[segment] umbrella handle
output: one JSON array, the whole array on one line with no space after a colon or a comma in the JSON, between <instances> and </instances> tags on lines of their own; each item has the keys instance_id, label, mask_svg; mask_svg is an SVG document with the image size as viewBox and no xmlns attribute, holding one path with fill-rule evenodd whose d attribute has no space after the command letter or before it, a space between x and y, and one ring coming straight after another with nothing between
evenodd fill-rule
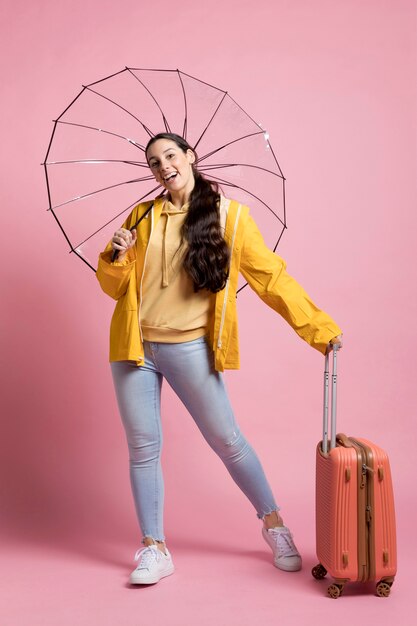
<instances>
[{"instance_id":1,"label":"umbrella handle","mask_svg":"<svg viewBox=\"0 0 417 626\"><path fill-rule=\"evenodd\" d=\"M139 219L139 220L129 229L131 233L147 215L151 210L153 207L153 202L151 205L146 211ZM113 262L118 259L117 258L119 254L120 251L114 250L112 254L111 261Z\"/></svg>"}]
</instances>

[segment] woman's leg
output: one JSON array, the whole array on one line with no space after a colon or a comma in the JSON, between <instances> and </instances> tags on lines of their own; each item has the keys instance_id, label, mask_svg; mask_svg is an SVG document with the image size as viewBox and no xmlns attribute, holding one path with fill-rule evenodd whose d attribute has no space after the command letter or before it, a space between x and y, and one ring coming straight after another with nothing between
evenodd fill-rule
<instances>
[{"instance_id":1,"label":"woman's leg","mask_svg":"<svg viewBox=\"0 0 417 626\"><path fill-rule=\"evenodd\" d=\"M157 542L161 544L165 541L163 521L164 487L161 464L162 434L160 412L160 398L162 382L162 375L158 372L150 359L146 357L144 366L138 367L132 361L111 362L111 367L119 409L126 434L129 452L130 479L135 506L145 545Z\"/></svg>"},{"instance_id":2,"label":"woman's leg","mask_svg":"<svg viewBox=\"0 0 417 626\"><path fill-rule=\"evenodd\" d=\"M255 452L240 430L233 413L225 387L222 375L214 369L212 353L204 337L194 341L177 344L166 344L158 343L152 344L155 362L166 379L189 411L206 440L222 460L233 479L253 505L260 519L269 516L271 520L279 509L276 503L260 462Z\"/></svg>"}]
</instances>

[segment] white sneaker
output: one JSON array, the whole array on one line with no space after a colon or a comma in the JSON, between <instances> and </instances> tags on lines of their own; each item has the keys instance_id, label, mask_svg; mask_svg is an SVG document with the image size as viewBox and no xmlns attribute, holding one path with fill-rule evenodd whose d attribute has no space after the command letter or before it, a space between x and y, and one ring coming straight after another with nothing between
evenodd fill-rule
<instances>
[{"instance_id":1,"label":"white sneaker","mask_svg":"<svg viewBox=\"0 0 417 626\"><path fill-rule=\"evenodd\" d=\"M291 532L286 526L269 529L262 527L262 534L265 540L272 549L274 556L274 565L281 570L290 571L297 571L301 569L302 563L301 557L295 545Z\"/></svg>"},{"instance_id":2,"label":"white sneaker","mask_svg":"<svg viewBox=\"0 0 417 626\"><path fill-rule=\"evenodd\" d=\"M174 566L171 555L166 548L166 555L154 544L136 551L135 558L138 562L136 569L130 574L130 584L150 584L157 583L161 578L169 575L174 572Z\"/></svg>"}]
</instances>

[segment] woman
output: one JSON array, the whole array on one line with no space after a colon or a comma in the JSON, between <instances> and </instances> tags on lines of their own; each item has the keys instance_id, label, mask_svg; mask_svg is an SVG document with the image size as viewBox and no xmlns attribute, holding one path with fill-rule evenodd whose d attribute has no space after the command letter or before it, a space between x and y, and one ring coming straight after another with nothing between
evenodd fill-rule
<instances>
[{"instance_id":1,"label":"woman","mask_svg":"<svg viewBox=\"0 0 417 626\"><path fill-rule=\"evenodd\" d=\"M297 333L312 346L324 354L333 343L341 347L341 330L327 314L317 308L299 284L287 274L285 262L266 247L248 208L221 196L216 185L204 179L196 167L197 155L184 139L172 133L161 133L152 138L146 148L147 162L155 178L166 190L165 196L137 206L100 256L97 276L103 290L117 301L110 332L110 360L118 403L128 442L131 484L144 547L136 552L137 566L130 576L131 584L148 584L156 582L175 571L171 555L166 545L163 524L163 480L160 461L161 448L160 395L164 377L189 411L206 440L222 460L234 480L253 505L263 524L262 533L273 552L275 566L288 572L301 569L301 559L290 532L284 523L257 455L240 430L231 408L221 373L224 368L239 368L236 304L237 279L239 271L263 301L282 315ZM137 228L132 228L148 210Z\"/></svg>"}]
</instances>

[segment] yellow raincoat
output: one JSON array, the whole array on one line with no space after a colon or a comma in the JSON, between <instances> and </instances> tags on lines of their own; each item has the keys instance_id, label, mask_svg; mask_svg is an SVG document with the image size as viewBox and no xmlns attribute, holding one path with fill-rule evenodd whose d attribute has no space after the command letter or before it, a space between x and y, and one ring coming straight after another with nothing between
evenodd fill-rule
<instances>
[{"instance_id":1,"label":"yellow raincoat","mask_svg":"<svg viewBox=\"0 0 417 626\"><path fill-rule=\"evenodd\" d=\"M324 354L329 341L341 333L339 326L313 303L305 291L286 271L286 263L266 246L260 233L246 206L221 197L220 218L225 240L232 252L229 278L224 289L216 294L214 312L208 327L209 342L214 352L216 370L239 369L239 352L236 295L239 271L250 286L266 304L278 312L305 341ZM142 280L146 264L147 247L154 228L161 214L164 199L157 198L151 211L138 226L136 245L130 249L122 262L111 262L112 251L110 242L100 257L96 275L104 292L117 301L111 324L110 335L110 361L132 360L139 366L144 362L143 340L140 325L140 310L142 298ZM123 228L130 229L149 207L151 202L138 204L123 224Z\"/></svg>"}]
</instances>

